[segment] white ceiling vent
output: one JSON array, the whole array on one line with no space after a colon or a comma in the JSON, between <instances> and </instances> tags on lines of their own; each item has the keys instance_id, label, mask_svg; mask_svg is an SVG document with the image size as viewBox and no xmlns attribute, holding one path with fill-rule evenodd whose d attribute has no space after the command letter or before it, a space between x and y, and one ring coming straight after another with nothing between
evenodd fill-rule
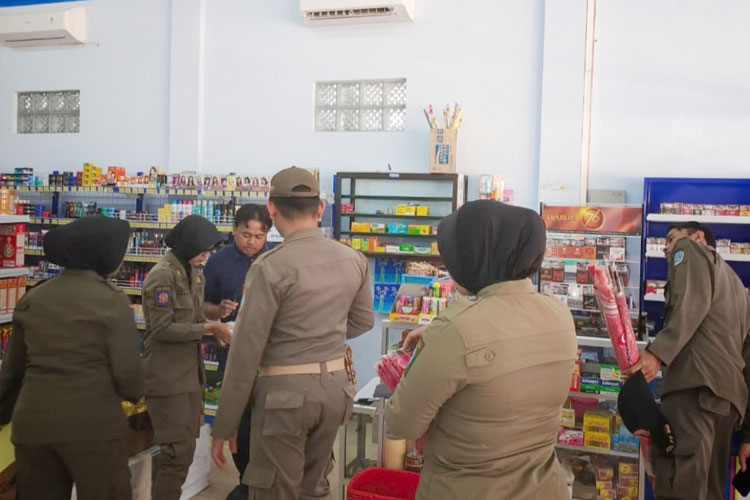
<instances>
[{"instance_id":1,"label":"white ceiling vent","mask_svg":"<svg viewBox=\"0 0 750 500\"><path fill-rule=\"evenodd\" d=\"M414 18L416 0L300 0L300 13L304 24L308 26L322 26L403 22L413 22Z\"/></svg>"}]
</instances>

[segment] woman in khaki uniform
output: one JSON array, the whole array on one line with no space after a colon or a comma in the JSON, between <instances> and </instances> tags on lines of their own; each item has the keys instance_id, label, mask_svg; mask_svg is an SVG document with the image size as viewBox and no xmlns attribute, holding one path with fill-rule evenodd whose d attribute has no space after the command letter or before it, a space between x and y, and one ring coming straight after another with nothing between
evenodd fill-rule
<instances>
[{"instance_id":1,"label":"woman in khaki uniform","mask_svg":"<svg viewBox=\"0 0 750 500\"><path fill-rule=\"evenodd\" d=\"M172 249L150 272L144 284L143 305L146 328L144 352L146 375L146 403L155 432L156 441L162 448L153 490L155 500L180 500L182 486L192 462L202 418L205 378L200 339L205 335L214 335L224 346L231 340L231 328L224 323L207 323L202 309L205 281L200 266L206 261L210 252L223 238L213 224L203 217L189 216L176 225L166 236L165 242Z\"/></svg>"},{"instance_id":2,"label":"woman in khaki uniform","mask_svg":"<svg viewBox=\"0 0 750 500\"><path fill-rule=\"evenodd\" d=\"M530 210L487 200L468 203L439 224L438 239L441 256L463 295L476 295L475 300L461 299L449 306L425 331L409 368L386 407L387 429L396 438L417 439L426 433L424 466L417 494L417 500L562 500L570 497L554 448L560 423L560 410L567 397L577 349L573 318L565 306L555 299L538 293L529 278L540 269L545 247L545 229L541 218Z\"/></svg>"},{"instance_id":3,"label":"woman in khaki uniform","mask_svg":"<svg viewBox=\"0 0 750 500\"><path fill-rule=\"evenodd\" d=\"M128 297L105 280L122 263L130 235L129 224L124 221L97 216L84 218L49 231L44 240L45 254L50 261L65 268L60 275L33 288L17 304L13 317L13 332L0 374L0 426L13 421L12 440L15 445L18 499L70 500L74 482L79 500L131 500L127 455L122 440L128 425L120 402L137 400L144 392L142 365L139 353L140 336L135 324Z\"/></svg>"}]
</instances>

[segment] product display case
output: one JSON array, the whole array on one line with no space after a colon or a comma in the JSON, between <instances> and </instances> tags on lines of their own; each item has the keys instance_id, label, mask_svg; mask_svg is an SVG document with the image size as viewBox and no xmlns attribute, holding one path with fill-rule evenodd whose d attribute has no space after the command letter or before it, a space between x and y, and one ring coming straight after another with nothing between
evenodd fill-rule
<instances>
[{"instance_id":1,"label":"product display case","mask_svg":"<svg viewBox=\"0 0 750 500\"><path fill-rule=\"evenodd\" d=\"M641 456L638 440L626 430L617 413L617 399L623 380L608 332L604 315L597 300L589 270L590 264L606 264L613 267L622 284L634 329L641 339L643 334L640 298L640 266L642 208L638 206L554 206L542 204L540 212L547 228L547 243L544 260L538 277L539 291L551 295L567 305L574 319L579 346L577 368L571 383L569 398L565 405L557 446L559 458L574 473L573 498L593 498L597 495L611 495L615 498L643 499L645 491L645 464ZM637 343L640 350L647 346L642 339Z\"/></svg>"}]
</instances>

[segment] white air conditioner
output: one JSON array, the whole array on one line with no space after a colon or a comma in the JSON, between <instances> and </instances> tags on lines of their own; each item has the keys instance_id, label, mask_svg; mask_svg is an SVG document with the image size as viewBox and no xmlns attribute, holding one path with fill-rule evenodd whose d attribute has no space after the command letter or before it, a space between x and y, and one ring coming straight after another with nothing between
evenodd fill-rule
<instances>
[{"instance_id":1,"label":"white air conditioner","mask_svg":"<svg viewBox=\"0 0 750 500\"><path fill-rule=\"evenodd\" d=\"M86 42L86 9L79 7L65 10L34 12L16 14L0 15L0 43L13 48L57 45L67 45L82 44Z\"/></svg>"},{"instance_id":2,"label":"white air conditioner","mask_svg":"<svg viewBox=\"0 0 750 500\"><path fill-rule=\"evenodd\" d=\"M300 13L304 24L308 26L322 26L403 22L413 22L415 13L415 6L416 0L300 0Z\"/></svg>"}]
</instances>

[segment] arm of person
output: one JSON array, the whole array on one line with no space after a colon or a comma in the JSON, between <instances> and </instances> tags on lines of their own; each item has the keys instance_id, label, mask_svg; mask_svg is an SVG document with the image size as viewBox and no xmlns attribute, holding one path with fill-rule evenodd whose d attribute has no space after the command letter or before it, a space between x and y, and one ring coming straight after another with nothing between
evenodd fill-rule
<instances>
[{"instance_id":1,"label":"arm of person","mask_svg":"<svg viewBox=\"0 0 750 500\"><path fill-rule=\"evenodd\" d=\"M25 366L27 354L24 332L20 324L14 320L8 350L3 359L2 367L0 369L0 426L8 424L11 420L12 415L17 399L19 395L25 374Z\"/></svg>"},{"instance_id":2,"label":"arm of person","mask_svg":"<svg viewBox=\"0 0 750 500\"><path fill-rule=\"evenodd\" d=\"M693 247L693 243L686 239L677 243L673 252L669 272L670 282L669 311L665 326L650 345L647 350L664 364L668 367L692 338L709 311L713 295L713 278L709 261Z\"/></svg>"},{"instance_id":3,"label":"arm of person","mask_svg":"<svg viewBox=\"0 0 750 500\"><path fill-rule=\"evenodd\" d=\"M251 266L246 282L246 289L253 291L246 295L244 302L238 314L232 343L223 380L221 398L212 434L215 440L224 440L232 438L235 434L241 418L253 391L255 380L270 333L272 326L280 305L280 296L276 287L268 276L264 266Z\"/></svg>"},{"instance_id":4,"label":"arm of person","mask_svg":"<svg viewBox=\"0 0 750 500\"><path fill-rule=\"evenodd\" d=\"M136 401L145 394L145 386L142 363L139 351L139 334L135 324L133 314L129 306L130 300L124 295L120 294L114 311L114 315L109 326L107 341L111 372L114 380L116 390L119 396L125 400Z\"/></svg>"},{"instance_id":5,"label":"arm of person","mask_svg":"<svg viewBox=\"0 0 750 500\"><path fill-rule=\"evenodd\" d=\"M468 383L468 373L464 356L465 348L453 325L447 321L437 318L422 336L422 341L404 376L398 385L394 394L386 404L385 417L389 433L397 438L408 439L416 439L424 435L445 402Z\"/></svg>"},{"instance_id":6,"label":"arm of person","mask_svg":"<svg viewBox=\"0 0 750 500\"><path fill-rule=\"evenodd\" d=\"M199 342L204 335L210 331L210 324L198 323L182 323L174 321L175 300L177 300L176 291L172 280L164 272L146 281L143 291L143 306L150 313L147 317L149 321L148 327L153 334L156 340L164 342Z\"/></svg>"},{"instance_id":7,"label":"arm of person","mask_svg":"<svg viewBox=\"0 0 750 500\"><path fill-rule=\"evenodd\" d=\"M374 325L374 313L372 289L369 272L369 264L363 256L364 264L364 276L360 287L349 310L347 328L347 339L353 339L372 329Z\"/></svg>"}]
</instances>

